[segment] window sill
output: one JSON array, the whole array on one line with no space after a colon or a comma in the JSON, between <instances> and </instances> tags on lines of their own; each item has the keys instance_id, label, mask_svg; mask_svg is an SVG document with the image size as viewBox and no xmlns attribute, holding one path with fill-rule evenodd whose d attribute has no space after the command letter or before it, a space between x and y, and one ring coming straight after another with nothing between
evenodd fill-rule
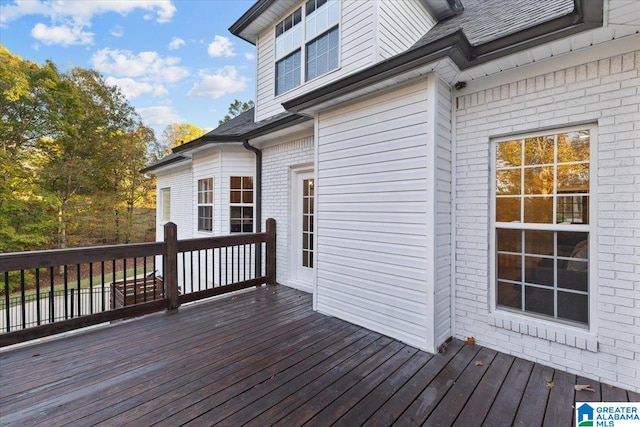
<instances>
[{"instance_id":1,"label":"window sill","mask_svg":"<svg viewBox=\"0 0 640 427\"><path fill-rule=\"evenodd\" d=\"M488 318L489 325L538 338L593 352L598 352L598 342L596 334L579 328L517 314L499 310L489 313Z\"/></svg>"}]
</instances>

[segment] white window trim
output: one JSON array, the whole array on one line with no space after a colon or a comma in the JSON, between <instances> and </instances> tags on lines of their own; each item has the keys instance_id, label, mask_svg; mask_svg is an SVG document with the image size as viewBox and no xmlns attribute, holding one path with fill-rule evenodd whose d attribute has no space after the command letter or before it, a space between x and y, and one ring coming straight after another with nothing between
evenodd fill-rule
<instances>
[{"instance_id":1,"label":"white window trim","mask_svg":"<svg viewBox=\"0 0 640 427\"><path fill-rule=\"evenodd\" d=\"M205 233L210 234L214 233L215 227L215 212L214 208L215 202L215 179L212 177L207 177L203 178L199 178L196 182L196 231L199 233ZM211 189L209 190L211 194L211 203L200 203L200 192L199 183L204 180L211 180ZM200 207L211 207L211 230L200 229Z\"/></svg>"},{"instance_id":2,"label":"white window trim","mask_svg":"<svg viewBox=\"0 0 640 427\"><path fill-rule=\"evenodd\" d=\"M598 126L594 124L583 125L528 132L519 132L508 135L487 139L490 152L489 161L490 198L489 209L489 266L488 323L492 326L594 352L598 352L597 279L598 275L597 268L597 170ZM589 281L588 294L589 326L582 326L563 323L555 320L517 312L497 307L496 300L496 253L497 249L495 216L496 210L496 143L516 139L542 136L586 129L590 130L590 151L589 226L575 225L572 231L589 231ZM543 227L559 231L565 231L566 227L546 223ZM533 225L518 223L513 228L522 229L540 229Z\"/></svg>"},{"instance_id":3,"label":"white window trim","mask_svg":"<svg viewBox=\"0 0 640 427\"><path fill-rule=\"evenodd\" d=\"M273 35L274 51L273 56L274 60L273 65L274 69L273 92L276 99L292 92L310 82L316 81L341 69L342 65L341 55L342 51L341 47L342 41L342 9L341 0L337 0L340 8L337 22L330 25L328 27L307 39L306 32L306 4L307 0L304 0L289 11L284 18L278 21L272 28L271 33ZM338 66L335 68L306 81L307 70L306 69L306 48L309 43L335 27L338 27ZM276 43L276 26L296 11L298 8L302 8L302 17L300 22L302 34L302 41L300 45L286 52L277 58L275 45ZM301 84L277 94L277 63L292 54L299 49L301 56L300 78Z\"/></svg>"},{"instance_id":4,"label":"white window trim","mask_svg":"<svg viewBox=\"0 0 640 427\"><path fill-rule=\"evenodd\" d=\"M166 223L171 221L171 187L165 187L160 189L160 223ZM169 214L165 217L165 207ZM169 197L167 199L166 195L168 193Z\"/></svg>"},{"instance_id":5,"label":"white window trim","mask_svg":"<svg viewBox=\"0 0 640 427\"><path fill-rule=\"evenodd\" d=\"M231 231L232 222L232 218L231 211L233 207L251 207L253 212L252 219L252 229L251 233L255 232L256 223L255 214L256 214L255 207L255 203L256 193L255 184L256 184L254 175L229 175L228 199L229 203L228 208L228 218L229 222L228 226L229 228L228 230L230 234L234 234L249 233L244 231L236 232ZM251 203L242 202L236 203L231 202L231 191L233 191L231 184L231 178L235 177L239 177L243 179L247 177L251 177L253 182L252 193L253 195ZM241 190L244 191L244 188Z\"/></svg>"}]
</instances>

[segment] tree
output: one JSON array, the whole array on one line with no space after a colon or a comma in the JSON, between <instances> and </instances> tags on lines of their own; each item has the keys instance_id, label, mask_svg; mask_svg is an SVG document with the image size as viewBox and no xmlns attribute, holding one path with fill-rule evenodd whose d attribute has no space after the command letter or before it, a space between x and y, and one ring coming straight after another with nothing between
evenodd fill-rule
<instances>
[{"instance_id":1,"label":"tree","mask_svg":"<svg viewBox=\"0 0 640 427\"><path fill-rule=\"evenodd\" d=\"M138 172L149 162L149 148L157 145L153 131L143 125L140 118L118 88L108 85L97 71L76 68L62 74L50 60L42 65L24 60L0 45L0 252L29 250L79 245L128 242L141 238L135 216L142 205L151 228L155 223L152 213L153 202L151 198L153 179ZM142 224L141 229L147 230L149 226Z\"/></svg>"},{"instance_id":2,"label":"tree","mask_svg":"<svg viewBox=\"0 0 640 427\"><path fill-rule=\"evenodd\" d=\"M58 247L62 248L67 247L68 227L73 216L94 197L108 193L119 187L118 176L123 163L122 153L128 143L125 134L134 131L139 120L134 110L116 87L108 86L100 74L92 70L74 68L64 76L57 89L56 96L60 109L55 138L41 139L40 147L47 160L40 174L42 186L50 191L54 198L58 222ZM114 230L117 242L120 225L116 222ZM140 155L144 158L144 152Z\"/></svg>"},{"instance_id":3,"label":"tree","mask_svg":"<svg viewBox=\"0 0 640 427\"><path fill-rule=\"evenodd\" d=\"M167 126L164 130L161 139L163 149L165 155L168 148L173 148L198 138L206 133L204 130L192 124L186 123L174 123Z\"/></svg>"},{"instance_id":4,"label":"tree","mask_svg":"<svg viewBox=\"0 0 640 427\"><path fill-rule=\"evenodd\" d=\"M17 251L47 245L50 240L50 232L54 223L49 206L48 194L37 185L37 176L42 163L42 157L36 147L37 140L54 133L53 123L57 120L55 96L54 92L60 76L55 66L49 61L43 66L30 62L10 53L6 48L0 45L0 252Z\"/></svg>"},{"instance_id":5,"label":"tree","mask_svg":"<svg viewBox=\"0 0 640 427\"><path fill-rule=\"evenodd\" d=\"M247 111L254 107L254 101L250 100L246 102L242 102L236 99L230 105L228 109L228 114L224 116L224 118L220 120L218 124L219 126L227 122L236 117L242 113Z\"/></svg>"}]
</instances>

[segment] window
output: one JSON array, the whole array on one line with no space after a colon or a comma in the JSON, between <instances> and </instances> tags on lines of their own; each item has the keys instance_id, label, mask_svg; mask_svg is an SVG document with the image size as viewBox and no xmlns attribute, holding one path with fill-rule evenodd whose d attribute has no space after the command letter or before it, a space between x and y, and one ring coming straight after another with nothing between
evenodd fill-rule
<instances>
[{"instance_id":1,"label":"window","mask_svg":"<svg viewBox=\"0 0 640 427\"><path fill-rule=\"evenodd\" d=\"M589 216L590 194L590 148L592 137L590 129L578 129L553 134L535 135L496 141L495 199L496 279L496 305L501 308L585 325L589 323L588 301L589 293L589 257L588 248L590 235Z\"/></svg>"},{"instance_id":2,"label":"window","mask_svg":"<svg viewBox=\"0 0 640 427\"><path fill-rule=\"evenodd\" d=\"M276 94L283 93L300 85L301 81L301 53L299 49L277 63L276 68L276 73L277 77L276 82Z\"/></svg>"},{"instance_id":3,"label":"window","mask_svg":"<svg viewBox=\"0 0 640 427\"><path fill-rule=\"evenodd\" d=\"M306 80L311 80L329 71L338 67L338 27L335 28L318 37L307 45L306 54L307 67L306 68Z\"/></svg>"},{"instance_id":4,"label":"window","mask_svg":"<svg viewBox=\"0 0 640 427\"><path fill-rule=\"evenodd\" d=\"M253 232L253 177L247 176L243 177L233 176L230 179L230 232L234 233L241 232Z\"/></svg>"},{"instance_id":5,"label":"window","mask_svg":"<svg viewBox=\"0 0 640 427\"><path fill-rule=\"evenodd\" d=\"M339 0L310 0L305 3L303 20L303 8L299 8L276 25L275 56L276 61L275 80L275 94L279 95L300 85L304 69L305 81L311 80L332 70L338 68L339 48L339 34L338 29L340 5Z\"/></svg>"},{"instance_id":6,"label":"window","mask_svg":"<svg viewBox=\"0 0 640 427\"><path fill-rule=\"evenodd\" d=\"M170 221L170 217L171 195L171 188L161 188L161 215L162 221Z\"/></svg>"},{"instance_id":7,"label":"window","mask_svg":"<svg viewBox=\"0 0 640 427\"><path fill-rule=\"evenodd\" d=\"M202 231L213 232L213 178L198 179L198 231Z\"/></svg>"},{"instance_id":8,"label":"window","mask_svg":"<svg viewBox=\"0 0 640 427\"><path fill-rule=\"evenodd\" d=\"M303 182L303 196L302 225L303 223L302 232L303 232L302 253L303 266L309 268L313 268L314 264L313 244L314 236L314 179L305 179Z\"/></svg>"}]
</instances>

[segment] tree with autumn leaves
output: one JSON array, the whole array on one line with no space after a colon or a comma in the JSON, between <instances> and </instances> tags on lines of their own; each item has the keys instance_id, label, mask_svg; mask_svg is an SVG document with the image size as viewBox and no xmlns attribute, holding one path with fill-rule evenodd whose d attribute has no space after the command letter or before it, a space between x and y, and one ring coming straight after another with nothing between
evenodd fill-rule
<instances>
[{"instance_id":1,"label":"tree with autumn leaves","mask_svg":"<svg viewBox=\"0 0 640 427\"><path fill-rule=\"evenodd\" d=\"M21 59L0 45L0 197L0 252L96 244L117 243L145 240L145 231L136 226L136 213L153 207L153 181L138 172L148 164L148 147L156 140L152 130L144 126L133 108L117 88L107 84L98 72L77 67L63 73L49 60L43 65ZM154 223L152 214L145 228L153 230Z\"/></svg>"}]
</instances>

